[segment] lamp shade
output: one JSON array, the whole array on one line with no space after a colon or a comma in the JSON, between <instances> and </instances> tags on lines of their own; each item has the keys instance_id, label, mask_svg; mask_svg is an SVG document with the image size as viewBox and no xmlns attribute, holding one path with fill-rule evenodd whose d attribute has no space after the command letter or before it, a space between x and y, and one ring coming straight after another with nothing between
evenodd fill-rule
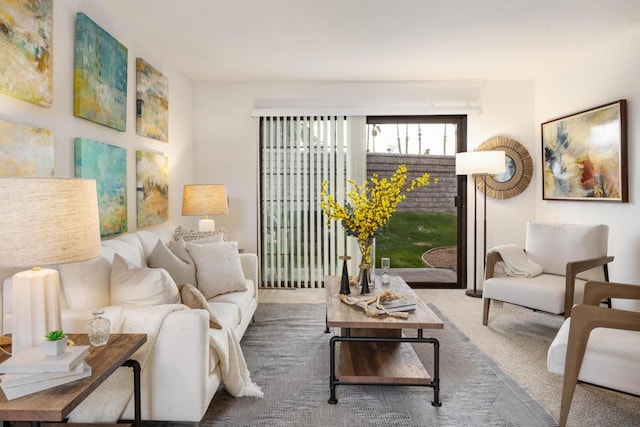
<instances>
[{"instance_id":1,"label":"lamp shade","mask_svg":"<svg viewBox=\"0 0 640 427\"><path fill-rule=\"evenodd\" d=\"M229 214L226 189L225 184L194 184L192 185L185 185L183 189L182 210L182 215L187 216L215 215L220 214Z\"/></svg>"},{"instance_id":2,"label":"lamp shade","mask_svg":"<svg viewBox=\"0 0 640 427\"><path fill-rule=\"evenodd\" d=\"M0 246L0 267L29 267L82 261L100 256L101 250L96 184L95 180L80 179L32 178L0 178L0 234L5 244Z\"/></svg>"},{"instance_id":3,"label":"lamp shade","mask_svg":"<svg viewBox=\"0 0 640 427\"><path fill-rule=\"evenodd\" d=\"M504 173L506 166L506 157L504 151L474 151L470 152L461 152L456 154L456 175L495 174Z\"/></svg>"}]
</instances>

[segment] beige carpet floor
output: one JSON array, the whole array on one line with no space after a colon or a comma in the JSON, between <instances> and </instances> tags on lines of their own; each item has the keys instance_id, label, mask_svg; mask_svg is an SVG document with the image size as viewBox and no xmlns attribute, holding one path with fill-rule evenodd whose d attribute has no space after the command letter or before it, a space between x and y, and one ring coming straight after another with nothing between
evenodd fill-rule
<instances>
[{"instance_id":1,"label":"beige carpet floor","mask_svg":"<svg viewBox=\"0 0 640 427\"><path fill-rule=\"evenodd\" d=\"M548 372L546 368L546 352L563 320L561 316L546 314L507 304L492 308L488 327L482 326L482 299L467 297L462 290L415 289L417 296L436 307L469 338L471 342L491 358L509 375L515 380L557 420L559 415L562 377ZM569 426L640 426L640 397L628 395L586 384L579 383L576 389L569 419ZM324 289L308 289L288 290L260 289L259 303L325 303ZM446 357L446 349L441 349L441 357Z\"/></svg>"}]
</instances>

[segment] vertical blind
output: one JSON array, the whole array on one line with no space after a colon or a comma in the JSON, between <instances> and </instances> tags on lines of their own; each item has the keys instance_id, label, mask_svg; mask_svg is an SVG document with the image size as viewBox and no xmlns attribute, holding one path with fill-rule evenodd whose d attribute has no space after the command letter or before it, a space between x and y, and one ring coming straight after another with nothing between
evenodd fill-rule
<instances>
[{"instance_id":1,"label":"vertical blind","mask_svg":"<svg viewBox=\"0 0 640 427\"><path fill-rule=\"evenodd\" d=\"M350 165L351 150L348 143L352 121L343 115L322 117L261 117L261 147L261 274L263 287L313 288L323 287L323 277L328 274L335 274L338 269L338 257L346 253L346 238L341 226L328 227L326 218L320 210L320 194L322 182L328 181L330 193L340 200L344 199Z\"/></svg>"}]
</instances>

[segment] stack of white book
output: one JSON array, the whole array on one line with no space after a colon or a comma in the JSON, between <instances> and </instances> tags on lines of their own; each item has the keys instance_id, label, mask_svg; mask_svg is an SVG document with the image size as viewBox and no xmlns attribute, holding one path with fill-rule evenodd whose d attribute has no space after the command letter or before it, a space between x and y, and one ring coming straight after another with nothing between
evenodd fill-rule
<instances>
[{"instance_id":1,"label":"stack of white book","mask_svg":"<svg viewBox=\"0 0 640 427\"><path fill-rule=\"evenodd\" d=\"M10 400L87 377L91 375L91 368L84 360L88 352L89 346L69 346L61 356L52 357L45 354L43 347L30 347L15 354L0 365L0 385L7 399Z\"/></svg>"},{"instance_id":2,"label":"stack of white book","mask_svg":"<svg viewBox=\"0 0 640 427\"><path fill-rule=\"evenodd\" d=\"M403 312L416 310L416 302L403 298L398 299L380 302L380 304L388 313L395 312ZM368 308L375 312L380 311L375 304L369 304Z\"/></svg>"}]
</instances>

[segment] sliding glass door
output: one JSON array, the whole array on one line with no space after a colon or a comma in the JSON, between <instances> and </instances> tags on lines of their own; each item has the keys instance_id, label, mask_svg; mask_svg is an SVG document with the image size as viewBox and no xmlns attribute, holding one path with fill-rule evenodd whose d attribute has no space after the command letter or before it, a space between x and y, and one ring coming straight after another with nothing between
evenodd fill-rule
<instances>
[{"instance_id":1,"label":"sliding glass door","mask_svg":"<svg viewBox=\"0 0 640 427\"><path fill-rule=\"evenodd\" d=\"M262 286L276 288L322 288L325 275L340 273L339 256L357 253L357 247L338 224L329 227L320 209L321 182L328 181L330 193L343 200L348 190L347 178L362 182L374 173L389 177L401 162L409 168L409 178L428 172L440 182L414 192L400 207L386 231L377 238L376 265L380 266L380 257L391 257L392 268L405 269L401 273L407 282L416 285L434 284L439 287L460 287L466 280L466 238L461 231L466 229L463 205L464 187L455 173L455 152L466 150L466 116L357 117L327 116L323 117L262 117L260 123L261 180L260 185L260 258ZM357 271L354 256L349 271ZM438 263L428 257L437 253Z\"/></svg>"}]
</instances>

